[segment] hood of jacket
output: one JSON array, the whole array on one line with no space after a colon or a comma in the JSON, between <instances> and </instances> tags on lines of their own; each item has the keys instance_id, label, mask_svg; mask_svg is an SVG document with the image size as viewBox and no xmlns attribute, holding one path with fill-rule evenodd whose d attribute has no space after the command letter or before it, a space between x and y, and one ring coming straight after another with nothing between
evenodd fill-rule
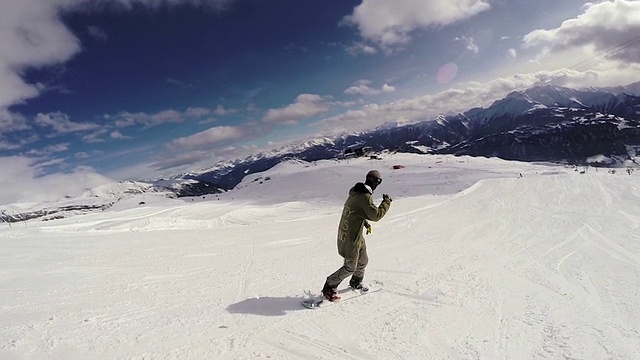
<instances>
[{"instance_id":1,"label":"hood of jacket","mask_svg":"<svg viewBox=\"0 0 640 360\"><path fill-rule=\"evenodd\" d=\"M361 182L358 182L351 188L349 192L361 193L365 194L367 193L371 195L373 194L373 190L367 185Z\"/></svg>"}]
</instances>

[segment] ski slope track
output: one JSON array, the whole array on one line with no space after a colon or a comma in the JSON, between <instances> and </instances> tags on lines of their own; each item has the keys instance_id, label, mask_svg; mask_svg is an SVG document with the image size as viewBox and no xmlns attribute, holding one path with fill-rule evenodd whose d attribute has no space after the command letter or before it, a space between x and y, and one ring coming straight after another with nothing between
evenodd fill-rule
<instances>
[{"instance_id":1,"label":"ski slope track","mask_svg":"<svg viewBox=\"0 0 640 360\"><path fill-rule=\"evenodd\" d=\"M482 158L388 154L381 160L320 161L312 164L285 162L263 173L250 175L235 189L223 194L181 199L147 198L144 205L133 199L102 212L45 222L34 220L0 227L0 359L489 359L640 359L640 172L613 174L591 168L584 173L558 165L524 163ZM366 238L370 260L365 279L383 281L384 290L324 309L310 311L299 305L306 289L318 293L327 275L342 264L335 245L337 224L347 190L373 167L381 170L384 180L374 195L377 204L386 192L394 199L387 216L373 225L373 233ZM406 167L393 170L398 163Z\"/></svg>"}]
</instances>

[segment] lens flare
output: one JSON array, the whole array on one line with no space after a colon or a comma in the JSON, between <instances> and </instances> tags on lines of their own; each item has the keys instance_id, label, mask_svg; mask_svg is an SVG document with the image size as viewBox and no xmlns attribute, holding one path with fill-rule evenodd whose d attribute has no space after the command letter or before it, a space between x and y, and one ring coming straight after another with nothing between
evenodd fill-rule
<instances>
[{"instance_id":1,"label":"lens flare","mask_svg":"<svg viewBox=\"0 0 640 360\"><path fill-rule=\"evenodd\" d=\"M438 70L436 77L437 81L442 84L447 83L454 79L456 77L458 70L458 66L454 63L448 63L444 65Z\"/></svg>"}]
</instances>

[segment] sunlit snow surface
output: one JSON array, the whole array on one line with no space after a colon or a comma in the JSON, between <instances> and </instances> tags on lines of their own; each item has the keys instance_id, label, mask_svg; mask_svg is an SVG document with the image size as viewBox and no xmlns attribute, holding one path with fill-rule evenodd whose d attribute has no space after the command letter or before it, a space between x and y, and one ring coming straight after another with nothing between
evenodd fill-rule
<instances>
[{"instance_id":1,"label":"sunlit snow surface","mask_svg":"<svg viewBox=\"0 0 640 360\"><path fill-rule=\"evenodd\" d=\"M146 195L144 205L134 196L105 211L53 221L0 224L0 359L640 359L640 172L611 174L591 168L585 173L557 165L531 164L481 158L384 154L383 160L320 161L316 163L284 163L264 173L248 175L238 188L224 194L178 200ZM384 290L321 310L308 310L298 304L306 290L319 291L326 276L342 265L335 244L337 223L348 188L374 168L381 170L384 180L374 195L377 203L385 192L394 198L390 211L367 238L370 261L365 279L385 282Z\"/></svg>"}]
</instances>

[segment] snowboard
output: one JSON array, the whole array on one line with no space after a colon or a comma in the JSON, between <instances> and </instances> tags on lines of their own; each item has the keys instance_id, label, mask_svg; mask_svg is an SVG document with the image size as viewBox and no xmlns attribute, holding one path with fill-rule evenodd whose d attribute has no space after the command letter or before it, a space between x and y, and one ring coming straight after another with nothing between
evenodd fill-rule
<instances>
[{"instance_id":1,"label":"snowboard","mask_svg":"<svg viewBox=\"0 0 640 360\"><path fill-rule=\"evenodd\" d=\"M318 295L312 294L309 290L305 291L306 298L300 302L305 307L309 309L319 309L348 301L355 298L382 290L383 286L382 282L376 280L364 287L369 289L367 290L356 290L349 287L338 291L339 300L333 301L326 300L322 295Z\"/></svg>"}]
</instances>

